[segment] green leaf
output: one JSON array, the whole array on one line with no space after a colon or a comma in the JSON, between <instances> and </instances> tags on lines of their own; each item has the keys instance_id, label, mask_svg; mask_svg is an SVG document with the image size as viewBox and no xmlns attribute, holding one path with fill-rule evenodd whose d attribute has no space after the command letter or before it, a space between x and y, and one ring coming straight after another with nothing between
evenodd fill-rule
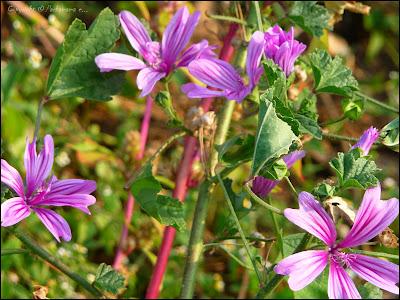
<instances>
[{"instance_id":1,"label":"green leaf","mask_svg":"<svg viewBox=\"0 0 400 300\"><path fill-rule=\"evenodd\" d=\"M290 125L291 129L296 136L300 134L299 128L301 124L297 121L291 108L289 108L287 104L282 101L280 97L282 97L283 96L276 95L275 91L279 88L279 84L275 86L270 88L260 97L263 97L272 102L274 106L275 110L276 113L279 118L284 121L289 125Z\"/></svg>"},{"instance_id":2,"label":"green leaf","mask_svg":"<svg viewBox=\"0 0 400 300\"><path fill-rule=\"evenodd\" d=\"M298 106L297 111L297 113L301 115L305 116L317 122L318 118L317 103L317 99L316 95L311 92L308 88L304 88L301 92L298 97L296 102L293 103Z\"/></svg>"},{"instance_id":3,"label":"green leaf","mask_svg":"<svg viewBox=\"0 0 400 300\"><path fill-rule=\"evenodd\" d=\"M314 137L320 140L322 139L322 131L317 121L310 118L304 115L299 114L295 114L296 120L299 122L300 126L299 128L301 133L308 133L312 135Z\"/></svg>"},{"instance_id":4,"label":"green leaf","mask_svg":"<svg viewBox=\"0 0 400 300\"><path fill-rule=\"evenodd\" d=\"M147 163L132 185L131 190L136 200L144 211L164 225L169 225L174 227L181 232L185 228L186 224L184 219L184 215L182 203L177 199L167 196L158 194L161 190L161 185L152 174L152 164Z\"/></svg>"},{"instance_id":5,"label":"green leaf","mask_svg":"<svg viewBox=\"0 0 400 300\"><path fill-rule=\"evenodd\" d=\"M327 28L330 29L328 22L330 18L329 11L324 7L315 3L318 1L294 1L293 7L289 13L289 19L308 33L314 36L319 37L323 35L323 29Z\"/></svg>"},{"instance_id":6,"label":"green leaf","mask_svg":"<svg viewBox=\"0 0 400 300\"><path fill-rule=\"evenodd\" d=\"M267 98L262 96L260 99L259 115L258 120L258 127L256 137L254 155L253 153L252 176L253 178L267 162L272 159L288 153L293 141L298 139L292 131L290 126L279 118L276 113L272 103Z\"/></svg>"},{"instance_id":7,"label":"green leaf","mask_svg":"<svg viewBox=\"0 0 400 300\"><path fill-rule=\"evenodd\" d=\"M337 56L333 59L330 56L325 50L320 49L316 49L309 55L309 59L313 72L316 86L315 88L318 93L331 93L345 96L353 94L351 92L358 90L358 82L352 75L351 70L344 65L341 57Z\"/></svg>"},{"instance_id":8,"label":"green leaf","mask_svg":"<svg viewBox=\"0 0 400 300\"><path fill-rule=\"evenodd\" d=\"M273 180L281 180L286 176L288 169L287 171L287 166L283 159L280 159L275 161L272 165L265 167L260 170L259 175L267 178Z\"/></svg>"},{"instance_id":9,"label":"green leaf","mask_svg":"<svg viewBox=\"0 0 400 300\"><path fill-rule=\"evenodd\" d=\"M337 175L339 181L338 183L340 188L346 189L347 188L361 188L365 189L372 186L376 186L378 184L378 180L376 174L379 170L374 162L366 157L361 157L360 149L356 148L346 153L339 152L337 157L330 161L330 165L335 171Z\"/></svg>"},{"instance_id":10,"label":"green leaf","mask_svg":"<svg viewBox=\"0 0 400 300\"><path fill-rule=\"evenodd\" d=\"M296 249L297 248L304 237L305 233L296 233L298 234L293 234L285 236L284 236L282 240L283 244L283 253L284 257L286 257L292 254Z\"/></svg>"},{"instance_id":11,"label":"green leaf","mask_svg":"<svg viewBox=\"0 0 400 300\"><path fill-rule=\"evenodd\" d=\"M118 26L118 19L109 8L105 8L98 16L88 30L83 22L78 19L74 20L66 33L64 41L57 51L50 68L47 84L47 95L52 99L56 99L68 97L80 97L92 100L98 100L102 101L111 100L111 96L117 93L122 86L124 79L124 73L118 71L105 73L101 73L96 65L94 60L97 55L108 52L112 49L115 43L119 39L120 33Z\"/></svg>"},{"instance_id":12,"label":"green leaf","mask_svg":"<svg viewBox=\"0 0 400 300\"><path fill-rule=\"evenodd\" d=\"M264 72L267 79L268 84L268 88L269 87L279 86L279 88L276 88L275 93L276 91L276 96L281 99L286 91L286 76L280 68L273 60L269 59L268 59L263 62Z\"/></svg>"},{"instance_id":13,"label":"green leaf","mask_svg":"<svg viewBox=\"0 0 400 300\"><path fill-rule=\"evenodd\" d=\"M309 90L305 87L299 95L297 99L293 104L297 110L297 113L293 114L299 124L299 131L303 134L307 133L318 139L322 139L322 131L318 123L317 103L317 99L315 95Z\"/></svg>"},{"instance_id":14,"label":"green leaf","mask_svg":"<svg viewBox=\"0 0 400 300\"><path fill-rule=\"evenodd\" d=\"M232 186L233 181L229 178L227 178L223 180L223 181L225 188L229 195L230 200L239 219L240 219L247 215L251 210L252 209L246 208L243 205L243 201L246 197L248 193L244 192L238 194L233 191Z\"/></svg>"},{"instance_id":15,"label":"green leaf","mask_svg":"<svg viewBox=\"0 0 400 300\"><path fill-rule=\"evenodd\" d=\"M4 68L2 62L1 73L1 99L2 103L7 101L14 85L16 83L20 80L21 77L24 72L24 70L22 67L11 61L9 61Z\"/></svg>"},{"instance_id":16,"label":"green leaf","mask_svg":"<svg viewBox=\"0 0 400 300\"><path fill-rule=\"evenodd\" d=\"M363 286L359 286L358 289L362 299L383 299L383 294L381 289L374 285L368 282L366 282Z\"/></svg>"},{"instance_id":17,"label":"green leaf","mask_svg":"<svg viewBox=\"0 0 400 300\"><path fill-rule=\"evenodd\" d=\"M167 115L169 118L169 122L168 120L169 125L173 126L174 127L184 127L182 122L179 118L173 106L171 97L169 92L167 91L160 91L156 96L155 101L162 109Z\"/></svg>"},{"instance_id":18,"label":"green leaf","mask_svg":"<svg viewBox=\"0 0 400 300\"><path fill-rule=\"evenodd\" d=\"M103 290L116 294L118 293L118 290L124 286L124 277L110 266L105 264L106 263L101 263L98 267L93 285Z\"/></svg>"},{"instance_id":19,"label":"green leaf","mask_svg":"<svg viewBox=\"0 0 400 300\"><path fill-rule=\"evenodd\" d=\"M327 198L329 198L333 196L335 191L335 187L330 185L326 183L320 183L312 190L312 194L321 201Z\"/></svg>"},{"instance_id":20,"label":"green leaf","mask_svg":"<svg viewBox=\"0 0 400 300\"><path fill-rule=\"evenodd\" d=\"M327 295L328 287L328 267L326 267L324 271L311 283L304 288L298 291L294 291L294 298L297 299L328 299L328 293Z\"/></svg>"},{"instance_id":21,"label":"green leaf","mask_svg":"<svg viewBox=\"0 0 400 300\"><path fill-rule=\"evenodd\" d=\"M255 137L252 135L247 135L243 136L236 136L232 138L227 140L226 142L221 145L215 145L218 152L218 160L231 165L235 164L241 161L246 161L250 160L253 154L254 150Z\"/></svg>"},{"instance_id":22,"label":"green leaf","mask_svg":"<svg viewBox=\"0 0 400 300\"><path fill-rule=\"evenodd\" d=\"M393 150L399 152L399 118L396 118L396 119L392 121L380 130L380 137L382 141L382 145L383 144L389 147Z\"/></svg>"},{"instance_id":23,"label":"green leaf","mask_svg":"<svg viewBox=\"0 0 400 300\"><path fill-rule=\"evenodd\" d=\"M365 99L360 97L357 95L353 95L353 97L345 98L342 101L342 107L344 114L345 117L351 120L358 120L361 116L364 111L365 101Z\"/></svg>"}]
</instances>

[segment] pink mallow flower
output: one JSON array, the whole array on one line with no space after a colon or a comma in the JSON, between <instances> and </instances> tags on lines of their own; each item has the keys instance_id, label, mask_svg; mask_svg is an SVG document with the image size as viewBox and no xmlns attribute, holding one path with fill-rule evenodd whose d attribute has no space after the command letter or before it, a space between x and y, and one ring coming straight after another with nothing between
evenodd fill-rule
<instances>
[{"instance_id":1,"label":"pink mallow flower","mask_svg":"<svg viewBox=\"0 0 400 300\"><path fill-rule=\"evenodd\" d=\"M202 58L194 60L188 65L189 72L198 79L213 89L202 87L193 83L187 83L182 86L182 91L190 98L225 97L229 100L235 100L240 103L247 95L251 93L254 88L257 84L262 74L262 67L259 67L264 45L264 34L258 31L253 34L248 46L246 62L246 70L249 82L246 84L234 67L227 62L219 59L210 59Z\"/></svg>"},{"instance_id":2,"label":"pink mallow flower","mask_svg":"<svg viewBox=\"0 0 400 300\"><path fill-rule=\"evenodd\" d=\"M351 149L360 148L363 152L364 155L368 155L369 152L372 146L376 141L379 137L379 133L378 129L375 128L371 126L371 127L366 130L355 145L353 145Z\"/></svg>"},{"instance_id":3,"label":"pink mallow flower","mask_svg":"<svg viewBox=\"0 0 400 300\"><path fill-rule=\"evenodd\" d=\"M69 179L58 180L55 176L49 176L52 168L54 157L54 144L53 139L50 135L46 135L44 139L44 146L38 155L36 151L36 140L31 143L27 140L24 158L24 162L26 171L26 176L25 185L19 172L4 160L1 160L1 182L5 184L15 192L18 196L5 201L1 205L1 226L5 227L13 225L28 217L33 211L59 243L61 237L66 241L71 240L71 230L66 220L52 210L42 207L45 206L70 206L79 209L85 213L90 214L88 206L93 205L96 201L95 197L89 194L96 190L96 182L91 180Z\"/></svg>"},{"instance_id":4,"label":"pink mallow flower","mask_svg":"<svg viewBox=\"0 0 400 300\"><path fill-rule=\"evenodd\" d=\"M294 64L296 60L305 50L307 46L294 39L294 29L292 26L289 31L285 32L279 25L276 25L267 30L265 34L265 53L266 57L272 59L283 71L288 77L291 74L294 68Z\"/></svg>"},{"instance_id":5,"label":"pink mallow flower","mask_svg":"<svg viewBox=\"0 0 400 300\"><path fill-rule=\"evenodd\" d=\"M379 287L392 293L398 294L400 289L396 285L399 280L399 266L385 260L352 253L345 252L344 248L357 247L375 237L395 220L399 212L399 201L395 198L385 201L380 200L381 194L381 187L379 185L366 190L360 207L356 215L354 223L351 229L342 241L336 242L337 235L333 221L317 200L310 193L302 192L299 196L299 209L285 209L284 213L285 217L295 224L321 240L328 246L325 250L310 250L297 253L285 258L275 266L274 271L282 275L289 275L288 283L290 288L295 291L302 289L313 281L325 268L329 263L328 290L328 296L332 299L360 299L361 297L354 283L345 269L350 269L360 277Z\"/></svg>"},{"instance_id":6,"label":"pink mallow flower","mask_svg":"<svg viewBox=\"0 0 400 300\"><path fill-rule=\"evenodd\" d=\"M256 176L252 182L252 191L258 196L262 198L265 198L280 181L278 180L273 180L266 178L262 176ZM291 168L295 162L301 159L305 156L305 151L301 150L299 151L294 151L286 155L282 158L287 166L287 170Z\"/></svg>"},{"instance_id":7,"label":"pink mallow flower","mask_svg":"<svg viewBox=\"0 0 400 300\"><path fill-rule=\"evenodd\" d=\"M216 47L208 45L208 41L204 40L191 46L181 54L191 37L200 17L200 13L196 12L191 16L186 6L178 10L166 28L161 43L152 41L146 29L143 25L134 15L127 11L122 11L119 15L120 22L125 34L133 48L141 55L144 61L129 55L118 53L104 53L97 56L94 60L101 72L108 72L114 70L141 70L137 77L137 85L141 91L141 97L148 95L159 80L165 77L171 72L177 68L186 66L193 60L199 58L211 58L216 55L213 51Z\"/></svg>"}]
</instances>

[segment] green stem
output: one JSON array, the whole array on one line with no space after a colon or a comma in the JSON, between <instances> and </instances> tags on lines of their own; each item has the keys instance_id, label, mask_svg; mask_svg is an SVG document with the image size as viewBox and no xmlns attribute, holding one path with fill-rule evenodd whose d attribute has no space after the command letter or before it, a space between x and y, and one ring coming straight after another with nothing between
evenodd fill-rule
<instances>
[{"instance_id":1,"label":"green stem","mask_svg":"<svg viewBox=\"0 0 400 300\"><path fill-rule=\"evenodd\" d=\"M331 140L340 141L356 142L359 140L356 138L345 136L329 133L324 133L324 132L322 133L323 137L327 138Z\"/></svg>"},{"instance_id":2,"label":"green stem","mask_svg":"<svg viewBox=\"0 0 400 300\"><path fill-rule=\"evenodd\" d=\"M214 142L215 145L222 145L225 141L228 131L232 114L236 103L236 102L231 100L226 102L221 113L219 120L218 119L217 129ZM218 163L218 152L214 150L212 152L210 160L210 165L211 175L213 176L216 174L215 169Z\"/></svg>"},{"instance_id":3,"label":"green stem","mask_svg":"<svg viewBox=\"0 0 400 300\"><path fill-rule=\"evenodd\" d=\"M391 254L386 253L369 251L362 250L356 249L348 249L351 253L362 254L369 255L369 256L386 258L396 260L398 261L400 256Z\"/></svg>"},{"instance_id":4,"label":"green stem","mask_svg":"<svg viewBox=\"0 0 400 300\"><path fill-rule=\"evenodd\" d=\"M200 186L198 199L196 205L195 210L188 248L187 253L184 271L182 287L180 295L180 299L188 299L192 297L194 288L195 276L196 272L199 262L201 254L203 250L203 235L209 197L209 190L214 188L214 184L211 184L207 179Z\"/></svg>"},{"instance_id":5,"label":"green stem","mask_svg":"<svg viewBox=\"0 0 400 300\"><path fill-rule=\"evenodd\" d=\"M23 249L1 249L1 256L17 254L20 254L29 253L29 250Z\"/></svg>"},{"instance_id":6,"label":"green stem","mask_svg":"<svg viewBox=\"0 0 400 300\"><path fill-rule=\"evenodd\" d=\"M228 16L218 15L208 14L206 11L205 15L210 18L217 20L227 21L230 22L237 23L242 25L247 26L247 22L243 20L234 17Z\"/></svg>"},{"instance_id":7,"label":"green stem","mask_svg":"<svg viewBox=\"0 0 400 300\"><path fill-rule=\"evenodd\" d=\"M267 284L264 288L260 289L257 295L256 296L257 299L263 299L267 297L279 284L282 280L283 280L284 276L279 274L275 274ZM305 250L308 244L312 237L310 234L306 233L305 235L296 248L292 254Z\"/></svg>"},{"instance_id":8,"label":"green stem","mask_svg":"<svg viewBox=\"0 0 400 300\"><path fill-rule=\"evenodd\" d=\"M364 94L359 92L356 93L356 94L361 97L368 101L369 102L386 110L389 111L393 112L398 114L399 113L399 109L391 106L375 99Z\"/></svg>"},{"instance_id":9,"label":"green stem","mask_svg":"<svg viewBox=\"0 0 400 300\"><path fill-rule=\"evenodd\" d=\"M322 127L329 126L343 121L347 119L347 117L343 115L343 116L337 119L326 121L328 122L324 122L319 125Z\"/></svg>"},{"instance_id":10,"label":"green stem","mask_svg":"<svg viewBox=\"0 0 400 300\"><path fill-rule=\"evenodd\" d=\"M185 131L180 131L169 138L164 144L160 146L156 152L142 165L144 166L149 163L151 163L167 148L176 140L181 137L182 137L187 134L186 133ZM141 168L135 172L127 181L127 182L124 187L127 191L128 190L136 178L137 176L141 172L142 168Z\"/></svg>"},{"instance_id":11,"label":"green stem","mask_svg":"<svg viewBox=\"0 0 400 300\"><path fill-rule=\"evenodd\" d=\"M258 242L271 242L276 240L276 238L275 237L267 238L260 238L252 236L246 236L246 239L251 241ZM227 236L229 237L224 237L214 240L214 244L216 242L228 240L237 240L242 238L239 236Z\"/></svg>"},{"instance_id":12,"label":"green stem","mask_svg":"<svg viewBox=\"0 0 400 300\"><path fill-rule=\"evenodd\" d=\"M40 101L38 105L38 107L35 124L34 137L34 141L37 140L38 135L40 127L42 112L44 104L49 100L48 97L43 97Z\"/></svg>"},{"instance_id":13,"label":"green stem","mask_svg":"<svg viewBox=\"0 0 400 300\"><path fill-rule=\"evenodd\" d=\"M284 257L283 248L283 238L282 236L283 232L282 228L280 228L276 217L274 213L271 211L269 211L270 214L272 219L276 235L276 239L280 253L281 253L282 257ZM271 198L269 197L267 197L267 202L270 206L271 204Z\"/></svg>"},{"instance_id":14,"label":"green stem","mask_svg":"<svg viewBox=\"0 0 400 300\"><path fill-rule=\"evenodd\" d=\"M258 29L261 31L263 31L263 27L261 13L258 1L253 1L255 8L255 10L257 18Z\"/></svg>"},{"instance_id":15,"label":"green stem","mask_svg":"<svg viewBox=\"0 0 400 300\"><path fill-rule=\"evenodd\" d=\"M245 189L250 196L255 202L274 213L282 215L283 213L281 210L267 203L257 196L251 189L248 182L245 185Z\"/></svg>"},{"instance_id":16,"label":"green stem","mask_svg":"<svg viewBox=\"0 0 400 300\"><path fill-rule=\"evenodd\" d=\"M187 253L184 271L182 287L180 295L180 299L187 299L192 297L195 283L195 275L199 262L203 247L203 238L204 228L207 211L209 196L214 188L215 184L209 179L206 179L200 186L199 194L195 210ZM227 101L225 104L223 109L219 115L215 140L214 139L216 145L224 144L230 123L235 103L235 101ZM210 159L210 166L211 174L214 175L216 166L218 162L218 153L214 147Z\"/></svg>"},{"instance_id":17,"label":"green stem","mask_svg":"<svg viewBox=\"0 0 400 300\"><path fill-rule=\"evenodd\" d=\"M294 195L295 195L296 199L298 197L298 193L290 180L289 177L285 176L285 179Z\"/></svg>"},{"instance_id":18,"label":"green stem","mask_svg":"<svg viewBox=\"0 0 400 300\"><path fill-rule=\"evenodd\" d=\"M73 280L90 293L94 296L99 297L103 296L101 292L91 285L91 284L78 274L73 272L66 266L45 250L23 232L16 228L9 228L8 230L12 233L32 252L53 266Z\"/></svg>"},{"instance_id":19,"label":"green stem","mask_svg":"<svg viewBox=\"0 0 400 300\"><path fill-rule=\"evenodd\" d=\"M204 244L203 248L210 247L217 247L224 251L225 252L234 260L240 265L247 269L252 270L253 270L253 267L248 265L235 255L232 253L222 245L218 243L212 243L208 244ZM237 244L235 244L235 246L240 246Z\"/></svg>"},{"instance_id":20,"label":"green stem","mask_svg":"<svg viewBox=\"0 0 400 300\"><path fill-rule=\"evenodd\" d=\"M218 173L217 177L219 181L220 185L223 190L228 206L233 217L240 235L245 247L247 253L250 260L251 261L257 276L260 286L262 285L262 277L254 260L250 251L250 248L247 241L239 220L237 216L228 193L222 180Z\"/></svg>"}]
</instances>

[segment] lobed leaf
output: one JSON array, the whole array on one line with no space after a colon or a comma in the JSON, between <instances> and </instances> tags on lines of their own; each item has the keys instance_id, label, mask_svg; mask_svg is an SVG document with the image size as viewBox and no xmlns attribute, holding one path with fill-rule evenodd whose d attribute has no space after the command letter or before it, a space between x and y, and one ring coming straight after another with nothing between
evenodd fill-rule
<instances>
[{"instance_id":1,"label":"lobed leaf","mask_svg":"<svg viewBox=\"0 0 400 300\"><path fill-rule=\"evenodd\" d=\"M254 177L267 162L272 159L288 153L291 145L297 138L289 125L278 117L272 103L265 96L261 96L260 102L258 126L255 143L255 148L253 156L252 171L252 177Z\"/></svg>"},{"instance_id":2,"label":"lobed leaf","mask_svg":"<svg viewBox=\"0 0 400 300\"><path fill-rule=\"evenodd\" d=\"M382 140L382 144L389 147L393 150L397 152L399 152L399 118L396 118L385 126L385 127L381 129L380 134L380 136Z\"/></svg>"},{"instance_id":3,"label":"lobed leaf","mask_svg":"<svg viewBox=\"0 0 400 300\"><path fill-rule=\"evenodd\" d=\"M330 56L325 50L319 49L315 49L309 56L309 60L313 71L315 82L315 89L317 93L330 93L345 96L352 95L352 92L358 90L358 82L353 76L351 70L344 65L341 57L337 56L333 59Z\"/></svg>"},{"instance_id":4,"label":"lobed leaf","mask_svg":"<svg viewBox=\"0 0 400 300\"><path fill-rule=\"evenodd\" d=\"M361 157L359 149L354 149L349 152L345 153L339 152L337 157L330 161L330 165L335 171L337 175L339 182L338 181L339 187L344 189L349 188L361 188L365 189L372 186L376 186L378 184L378 180L375 174L381 169L378 169L374 161L371 160L366 157Z\"/></svg>"},{"instance_id":5,"label":"lobed leaf","mask_svg":"<svg viewBox=\"0 0 400 300\"><path fill-rule=\"evenodd\" d=\"M93 285L103 290L116 294L118 293L118 290L124 286L124 277L110 266L105 264L106 263L101 263L98 267Z\"/></svg>"},{"instance_id":6,"label":"lobed leaf","mask_svg":"<svg viewBox=\"0 0 400 300\"><path fill-rule=\"evenodd\" d=\"M66 33L64 41L58 49L50 67L47 84L47 95L51 99L56 99L68 97L82 97L91 100L97 100L102 101L111 100L111 96L117 93L123 85L124 74L118 71L106 73L101 73L96 65L94 60L96 56L102 53L109 52L114 46L115 42L119 39L120 33L118 26L118 19L109 8L105 8L98 16L88 30L83 22L78 19L74 20Z\"/></svg>"},{"instance_id":7,"label":"lobed leaf","mask_svg":"<svg viewBox=\"0 0 400 300\"><path fill-rule=\"evenodd\" d=\"M289 19L308 33L314 36L319 37L323 35L323 30L330 27L328 23L330 18L330 14L328 10L324 7L317 4L317 1L295 1L289 13Z\"/></svg>"},{"instance_id":8,"label":"lobed leaf","mask_svg":"<svg viewBox=\"0 0 400 300\"><path fill-rule=\"evenodd\" d=\"M158 195L161 190L161 185L152 174L152 167L150 163L147 163L143 168L141 172L133 183L131 189L132 193L137 201L145 212L163 224L175 227L176 229L180 231L184 229L186 225L184 218L183 204L179 200L165 195Z\"/></svg>"}]
</instances>

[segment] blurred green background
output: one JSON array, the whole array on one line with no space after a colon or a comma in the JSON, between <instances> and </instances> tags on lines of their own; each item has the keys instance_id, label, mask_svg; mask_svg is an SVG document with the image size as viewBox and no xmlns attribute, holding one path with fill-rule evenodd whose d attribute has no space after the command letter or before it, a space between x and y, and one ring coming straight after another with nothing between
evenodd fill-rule
<instances>
[{"instance_id":1,"label":"blurred green background","mask_svg":"<svg viewBox=\"0 0 400 300\"><path fill-rule=\"evenodd\" d=\"M58 244L37 218L33 215L18 225L32 236L40 244L74 270L92 280L97 267L101 262L112 263L123 222L123 210L127 195L123 188L128 173L141 163L134 160L138 145L140 123L144 108L144 99L139 98L135 83L135 72L127 72L123 91L110 102L93 102L72 98L48 103L45 107L39 137L50 133L55 139L55 159L53 171L59 178L81 178L97 180L96 205L91 207L91 217L69 208L57 209L71 225L72 242ZM57 46L53 36L40 25L42 20L16 12L12 3L1 2L1 156L24 175L23 154L27 137L32 138L38 102L44 93L48 70ZM299 31L299 40L328 48L331 54L343 56L359 82L364 93L398 107L399 65L399 3L395 1L365 1L371 8L370 15L364 15L345 11L343 19L335 25L334 30L318 41ZM40 13L48 27L64 33L76 16L89 25L103 8L108 6L117 14L123 9L129 10L140 18L147 18L146 10L151 18L149 25L157 35L162 31L177 7L184 3L120 1L111 2L87 1L33 1L25 3ZM47 286L49 298L82 298L88 296L75 283L34 256L21 254L1 257L1 298L31 298L34 285ZM253 273L249 272L229 256L228 252L246 261L244 248L226 243L227 252L218 247L207 247L201 268L197 274L196 296L200 298L218 298L253 297L257 291L257 280ZM133 249L121 271L126 277L127 289L121 292L120 298L144 296L162 236L163 227L144 213L136 205L130 229L129 244ZM315 184L334 175L327 164L338 151L348 151L349 143L314 140L305 144L307 155L302 164L296 165L293 180L298 190L311 190ZM177 235L161 293L161 297L174 298L179 294L189 230ZM227 23L208 19L204 12L226 14L225 3L199 2L186 4L202 11L202 18L192 41L208 38L211 44L221 45L220 39L227 30ZM383 188L383 199L398 197L398 154L386 148L379 148L370 152L382 170L380 177ZM208 212L205 242L209 243L228 232L232 226L221 190L216 188ZM339 123L329 129L356 138L371 125L381 128L393 118L383 110L367 104L366 112L359 120ZM171 146L157 163L157 172L167 189L172 189L177 167L183 151L183 142ZM174 131L166 125L167 118L158 107L154 107L146 156L150 156ZM273 227L269 212L257 210L246 216L242 223L247 234L258 232L267 237L273 236ZM340 97L325 95L317 100L321 122L337 118L342 114ZM246 107L238 106L230 132L232 136L244 132L255 132L256 116L242 117ZM174 77L172 91L178 112L182 115L198 101L186 99L179 91L179 85L186 77L180 70ZM273 193L273 204L281 208L295 206L295 201L283 182ZM190 225L197 192L191 189L185 203L186 219ZM20 241L1 230L2 248L20 248ZM252 250L265 258L268 252L272 262L277 255L274 248L268 244ZM274 298L288 298L294 295L283 283L274 294ZM233 173L235 183L243 182L248 174L248 165ZM363 192L350 190L345 198L354 199L357 208ZM285 234L300 232L294 226L284 223ZM194 171L195 178L201 178L201 164L196 164ZM2 187L2 199L10 197L10 192ZM282 0L281 8L285 9L291 4ZM398 236L398 219L392 226ZM118 47L126 47L124 36ZM221 101L214 101L218 109ZM376 251L388 251L374 247Z\"/></svg>"}]
</instances>

